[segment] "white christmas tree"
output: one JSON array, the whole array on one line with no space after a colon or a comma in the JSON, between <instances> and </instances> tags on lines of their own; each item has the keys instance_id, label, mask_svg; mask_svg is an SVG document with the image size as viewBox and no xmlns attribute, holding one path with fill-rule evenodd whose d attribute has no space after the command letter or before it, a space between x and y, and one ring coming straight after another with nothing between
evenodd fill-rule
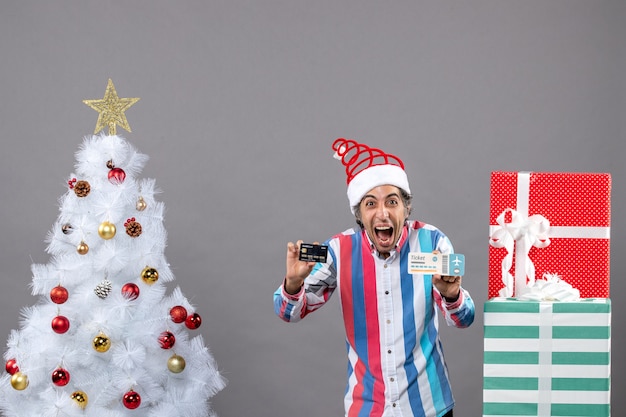
<instances>
[{"instance_id":1,"label":"white christmas tree","mask_svg":"<svg viewBox=\"0 0 626 417\"><path fill-rule=\"evenodd\" d=\"M187 417L214 416L208 400L226 385L200 334L192 335L201 324L201 317L178 287L168 292L167 284L175 279L164 255L166 232L163 223L164 204L155 200L155 180L137 178L148 158L116 133L116 124L130 131L124 112L139 99L119 98L110 79L104 99L84 101L100 113L94 135L85 138L76 155L75 172L68 177L67 192L60 198L60 214L48 236L49 264L32 264L32 293L40 298L36 304L21 311L20 330L13 330L9 336L5 356L7 373L0 379L0 407L6 416L50 417L75 416L111 417L134 416L149 417L176 416ZM110 134L98 133L107 126Z\"/></svg>"}]
</instances>

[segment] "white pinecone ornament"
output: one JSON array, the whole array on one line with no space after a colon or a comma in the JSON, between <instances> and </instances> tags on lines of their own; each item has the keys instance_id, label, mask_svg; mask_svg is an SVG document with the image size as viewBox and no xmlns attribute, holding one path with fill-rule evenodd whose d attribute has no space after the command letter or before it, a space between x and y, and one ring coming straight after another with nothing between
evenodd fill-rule
<instances>
[{"instance_id":1,"label":"white pinecone ornament","mask_svg":"<svg viewBox=\"0 0 626 417\"><path fill-rule=\"evenodd\" d=\"M112 289L112 282L106 278L98 284L94 290L95 294L102 299L104 299L108 296Z\"/></svg>"}]
</instances>

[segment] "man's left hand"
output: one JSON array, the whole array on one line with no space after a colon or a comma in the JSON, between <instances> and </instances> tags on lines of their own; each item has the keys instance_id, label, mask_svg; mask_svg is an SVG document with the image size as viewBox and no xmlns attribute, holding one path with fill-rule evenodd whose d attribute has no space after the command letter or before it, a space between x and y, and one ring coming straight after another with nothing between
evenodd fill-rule
<instances>
[{"instance_id":1,"label":"man's left hand","mask_svg":"<svg viewBox=\"0 0 626 417\"><path fill-rule=\"evenodd\" d=\"M433 284L444 298L449 302L453 302L457 300L459 296L462 278L461 276L443 276L435 274L432 279Z\"/></svg>"}]
</instances>

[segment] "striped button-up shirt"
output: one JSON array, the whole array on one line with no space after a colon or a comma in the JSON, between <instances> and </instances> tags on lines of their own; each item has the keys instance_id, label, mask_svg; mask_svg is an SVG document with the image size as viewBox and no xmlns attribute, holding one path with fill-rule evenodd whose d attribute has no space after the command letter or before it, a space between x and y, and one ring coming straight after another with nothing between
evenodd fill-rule
<instances>
[{"instance_id":1,"label":"striped button-up shirt","mask_svg":"<svg viewBox=\"0 0 626 417\"><path fill-rule=\"evenodd\" d=\"M351 229L328 240L329 254L327 262L316 264L300 292L294 295L286 294L283 284L274 294L275 313L287 322L297 322L326 303L332 294L338 289L346 332L349 365L347 386L344 400L346 416L386 417L391 416L415 417L419 416L434 417L441 416L453 408L454 402L438 331L438 310L442 312L448 324L458 327L468 327L474 320L474 304L467 291L462 289L459 297L454 303L447 303L432 284L432 275L412 274L408 272L408 252L430 252L437 250L444 254L453 252L452 245L446 236L435 227L419 222L407 221L395 250L385 259L378 255L363 229Z\"/></svg>"}]
</instances>

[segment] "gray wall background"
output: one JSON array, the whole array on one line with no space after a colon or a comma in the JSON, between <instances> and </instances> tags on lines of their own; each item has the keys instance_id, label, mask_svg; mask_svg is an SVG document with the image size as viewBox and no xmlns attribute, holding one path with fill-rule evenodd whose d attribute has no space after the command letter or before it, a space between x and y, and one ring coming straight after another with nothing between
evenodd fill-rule
<instances>
[{"instance_id":1,"label":"gray wall background","mask_svg":"<svg viewBox=\"0 0 626 417\"><path fill-rule=\"evenodd\" d=\"M284 249L289 239L322 240L353 225L345 194L345 175L329 148L336 137L351 137L403 157L414 190L432 197L415 201L414 216L441 227L468 258L468 273L463 283L477 301L476 323L468 330L443 329L444 346L451 369L459 417L479 416L482 408L482 308L487 292L489 173L494 170L570 171L610 172L613 176L612 271L613 325L613 414L626 408L626 398L616 388L625 386L623 347L626 335L621 319L626 312L619 298L624 292L624 226L626 102L626 2L565 0L535 1L344 1L328 0L92 1L4 1L0 7L0 110L1 140L0 189L0 339L19 326L19 309L36 301L30 294L30 264L48 262L44 239L58 215L57 199L65 192L65 180L73 169L75 153L84 136L92 133L98 115L81 100L102 97L108 78L112 78L120 97L142 97L126 114L133 132L118 131L151 158L141 176L156 179L167 208L165 225L169 234L167 256L182 289L203 316L201 331L230 384L211 401L221 417L341 416L346 362L343 332L337 299L298 325L285 324L273 315L272 294L284 275Z\"/></svg>"}]
</instances>

